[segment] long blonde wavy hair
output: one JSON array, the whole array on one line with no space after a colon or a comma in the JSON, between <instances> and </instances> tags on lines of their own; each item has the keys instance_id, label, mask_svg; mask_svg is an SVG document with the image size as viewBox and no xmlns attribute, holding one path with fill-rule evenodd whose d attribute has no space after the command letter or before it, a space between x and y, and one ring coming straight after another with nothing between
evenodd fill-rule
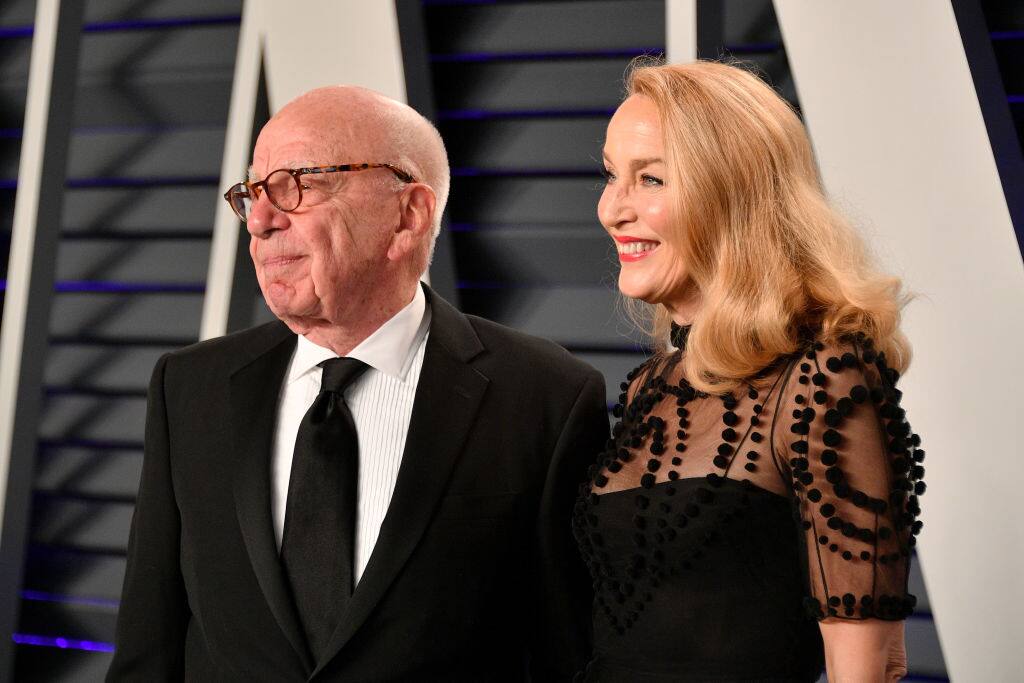
<instances>
[{"instance_id":1,"label":"long blonde wavy hair","mask_svg":"<svg viewBox=\"0 0 1024 683\"><path fill-rule=\"evenodd\" d=\"M685 261L689 285L701 299L687 342L682 371L696 389L717 394L730 391L783 355L797 351L808 331L825 344L861 332L873 340L876 349L885 352L888 365L902 372L910 361L910 347L899 329L900 311L907 300L900 279L877 271L860 236L826 199L806 129L788 103L761 79L741 68L718 62L700 61L686 64L634 64L627 76L627 94L647 96L657 107L663 132L668 185L675 190L670 211L673 240ZM639 321L660 351L666 350L671 317L665 306L639 304Z\"/></svg>"}]
</instances>

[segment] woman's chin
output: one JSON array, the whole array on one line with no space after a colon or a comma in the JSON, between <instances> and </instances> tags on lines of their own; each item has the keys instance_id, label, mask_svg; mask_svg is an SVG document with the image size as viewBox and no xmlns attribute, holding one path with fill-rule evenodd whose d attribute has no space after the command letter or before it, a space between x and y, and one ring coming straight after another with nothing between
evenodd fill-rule
<instances>
[{"instance_id":1,"label":"woman's chin","mask_svg":"<svg viewBox=\"0 0 1024 683\"><path fill-rule=\"evenodd\" d=\"M626 297L643 301L649 303L653 303L650 301L653 291L646 283L637 281L632 278L623 278L620 273L618 284L620 293Z\"/></svg>"}]
</instances>

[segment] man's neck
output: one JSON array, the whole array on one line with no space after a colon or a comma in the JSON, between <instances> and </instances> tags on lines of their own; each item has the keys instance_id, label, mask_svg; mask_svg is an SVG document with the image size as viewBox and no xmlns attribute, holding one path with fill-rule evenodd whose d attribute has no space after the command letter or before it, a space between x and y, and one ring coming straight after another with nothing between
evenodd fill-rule
<instances>
[{"instance_id":1,"label":"man's neck","mask_svg":"<svg viewBox=\"0 0 1024 683\"><path fill-rule=\"evenodd\" d=\"M303 334L308 340L319 346L331 349L339 356L345 356L411 302L415 295L416 290L412 287L402 295L388 298L387 300L359 307L357 314L352 319L343 322L317 321Z\"/></svg>"}]
</instances>

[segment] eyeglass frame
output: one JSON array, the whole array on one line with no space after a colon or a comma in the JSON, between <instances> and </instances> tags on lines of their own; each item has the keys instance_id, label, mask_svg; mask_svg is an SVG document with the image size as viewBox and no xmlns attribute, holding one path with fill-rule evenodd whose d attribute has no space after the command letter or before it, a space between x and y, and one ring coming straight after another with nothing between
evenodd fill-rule
<instances>
[{"instance_id":1,"label":"eyeglass frame","mask_svg":"<svg viewBox=\"0 0 1024 683\"><path fill-rule=\"evenodd\" d=\"M235 207L232 201L232 195L244 188L248 191L251 201L255 202L258 198L261 190L266 193L271 203L279 210L283 212L293 212L301 206L303 186L300 180L300 175L313 174L322 174L334 172L354 172L379 168L384 168L390 171L401 181L407 183L413 183L417 182L414 176L400 167L389 163L375 163L363 162L310 167L306 167L295 169L284 168L276 169L267 174L263 180L255 181L242 181L230 187L223 196L237 217L243 222L247 222L247 216L242 216ZM283 209L267 190L267 181L272 175L282 171L287 172L294 180L299 193L298 201L293 209Z\"/></svg>"}]
</instances>

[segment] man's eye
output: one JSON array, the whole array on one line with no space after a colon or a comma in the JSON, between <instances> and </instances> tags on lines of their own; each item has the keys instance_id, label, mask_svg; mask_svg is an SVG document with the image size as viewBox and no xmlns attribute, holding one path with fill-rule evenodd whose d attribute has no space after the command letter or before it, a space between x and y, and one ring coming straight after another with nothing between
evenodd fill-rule
<instances>
[{"instance_id":1,"label":"man's eye","mask_svg":"<svg viewBox=\"0 0 1024 683\"><path fill-rule=\"evenodd\" d=\"M641 176L641 180L644 185L651 186L663 186L664 184L663 180L655 176L644 174Z\"/></svg>"}]
</instances>

